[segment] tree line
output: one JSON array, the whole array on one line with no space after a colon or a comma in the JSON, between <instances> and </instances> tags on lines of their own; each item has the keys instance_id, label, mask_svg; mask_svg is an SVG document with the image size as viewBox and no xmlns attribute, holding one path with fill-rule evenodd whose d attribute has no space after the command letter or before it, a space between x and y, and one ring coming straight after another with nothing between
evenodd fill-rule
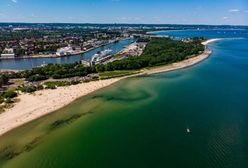
<instances>
[{"instance_id":1,"label":"tree line","mask_svg":"<svg viewBox=\"0 0 248 168\"><path fill-rule=\"evenodd\" d=\"M195 38L190 42L186 43L181 41L177 41L167 38L152 38L148 43L142 55L138 57L131 57L113 62L103 65L97 65L96 67L96 71L99 72L107 71L122 70L135 70L143 68L148 67L163 65L181 61L188 58L190 56L195 56L204 51L204 47L201 43L201 39Z\"/></svg>"},{"instance_id":2,"label":"tree line","mask_svg":"<svg viewBox=\"0 0 248 168\"><path fill-rule=\"evenodd\" d=\"M195 38L192 42L187 42L187 43L179 41L175 41L168 38L152 38L149 42L141 56L131 57L116 61L105 64L100 64L95 66L89 67L84 66L79 63L67 64L60 65L56 64L49 64L44 67L38 67L22 72L8 75L11 77L23 77L30 81L39 81L44 80L50 78L58 79L74 77L79 76L85 76L89 74L103 72L107 71L124 70L138 70L146 67L150 67L155 66L164 65L180 61L186 59L190 56L195 56L199 54L204 51L204 47L199 39Z\"/></svg>"}]
</instances>

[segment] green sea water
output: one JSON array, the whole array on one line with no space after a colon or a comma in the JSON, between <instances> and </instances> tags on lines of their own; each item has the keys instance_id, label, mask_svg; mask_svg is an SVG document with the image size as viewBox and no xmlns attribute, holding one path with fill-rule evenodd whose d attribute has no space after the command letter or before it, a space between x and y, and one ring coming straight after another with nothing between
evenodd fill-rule
<instances>
[{"instance_id":1,"label":"green sea water","mask_svg":"<svg viewBox=\"0 0 248 168\"><path fill-rule=\"evenodd\" d=\"M247 50L248 39L239 40L226 40L213 43L209 46L214 52L210 58L201 63L189 68L168 73L132 78L120 81L112 86L77 100L70 105L54 113L15 130L0 138L0 167L7 168L77 168L81 167L90 168L179 168L184 167L195 168L248 168L248 74L248 59ZM191 129L191 133L187 133L187 128Z\"/></svg>"}]
</instances>

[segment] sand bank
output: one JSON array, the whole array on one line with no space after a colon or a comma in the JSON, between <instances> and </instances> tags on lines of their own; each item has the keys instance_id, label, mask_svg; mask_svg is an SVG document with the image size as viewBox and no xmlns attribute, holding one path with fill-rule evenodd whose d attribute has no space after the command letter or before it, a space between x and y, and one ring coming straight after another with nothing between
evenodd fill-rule
<instances>
[{"instance_id":1,"label":"sand bank","mask_svg":"<svg viewBox=\"0 0 248 168\"><path fill-rule=\"evenodd\" d=\"M15 104L15 106L11 108L6 110L6 112L0 114L0 136L13 129L18 127L31 121L39 118L55 111L69 104L79 98L93 92L105 87L109 86L118 81L128 77L123 77L121 78L117 78L86 83L65 87L61 87L55 90L44 90L35 92L35 94L23 94L18 96L19 102ZM188 67L198 63L202 61L211 55L211 51L206 49L205 52L198 56L170 65L152 69L146 69L142 71L139 75L148 74L152 74L171 71ZM212 39L202 43L205 45L220 39Z\"/></svg>"}]
</instances>

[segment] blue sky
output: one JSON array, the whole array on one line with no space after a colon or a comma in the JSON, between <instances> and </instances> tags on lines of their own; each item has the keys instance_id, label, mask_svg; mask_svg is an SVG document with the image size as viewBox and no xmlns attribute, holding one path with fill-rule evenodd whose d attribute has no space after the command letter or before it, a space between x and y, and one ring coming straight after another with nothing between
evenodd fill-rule
<instances>
[{"instance_id":1,"label":"blue sky","mask_svg":"<svg viewBox=\"0 0 248 168\"><path fill-rule=\"evenodd\" d=\"M145 23L168 24L225 24L248 25L248 0L0 0L0 22L57 22L80 23Z\"/></svg>"}]
</instances>

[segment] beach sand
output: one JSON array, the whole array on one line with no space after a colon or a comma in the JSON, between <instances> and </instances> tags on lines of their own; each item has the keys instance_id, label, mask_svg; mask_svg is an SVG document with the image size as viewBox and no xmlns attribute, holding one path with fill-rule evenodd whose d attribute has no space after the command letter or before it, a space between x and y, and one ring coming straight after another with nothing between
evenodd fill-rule
<instances>
[{"instance_id":1,"label":"beach sand","mask_svg":"<svg viewBox=\"0 0 248 168\"><path fill-rule=\"evenodd\" d=\"M64 87L60 87L54 90L43 90L35 92L35 94L22 94L18 96L19 101L12 108L8 109L4 113L0 114L0 136L15 128L16 128L25 124L55 111L69 104L79 98L93 92L105 87L109 86L127 77L123 77L121 78L117 78L97 81ZM191 58L180 62L165 66L152 69L148 69L142 70L140 74L132 75L133 76L148 74L152 74L171 71L188 67L198 63L209 57L211 55L211 51L207 50L204 53L196 57ZM204 46L212 42L219 40L220 39L210 39L203 43Z\"/></svg>"},{"instance_id":2,"label":"beach sand","mask_svg":"<svg viewBox=\"0 0 248 168\"><path fill-rule=\"evenodd\" d=\"M213 38L215 39L210 39L203 42L201 43L206 46L207 45L210 43L221 40L224 40L220 38ZM226 37L226 39L227 39L227 38Z\"/></svg>"}]
</instances>

